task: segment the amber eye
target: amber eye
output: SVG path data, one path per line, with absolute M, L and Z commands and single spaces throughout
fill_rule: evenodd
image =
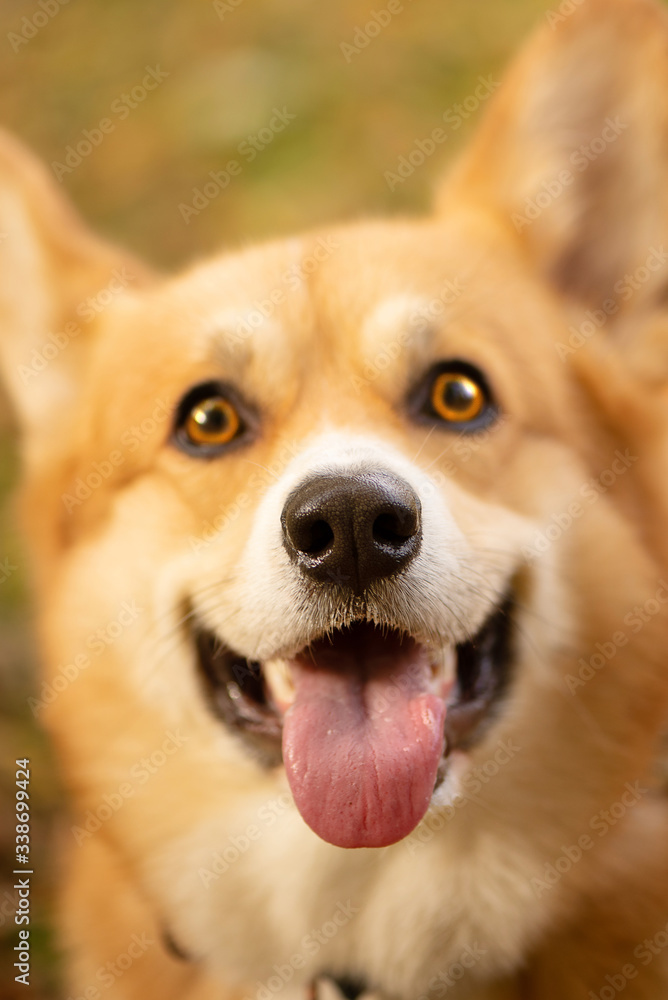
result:
M 193 406 L 186 418 L 184 425 L 184 430 L 191 443 L 197 445 L 221 446 L 229 443 L 235 438 L 239 430 L 241 422 L 238 412 L 230 401 L 221 397 L 205 399 Z
M 500 410 L 485 374 L 466 359 L 452 358 L 439 361 L 426 371 L 409 393 L 407 400 L 409 415 L 417 422 L 437 423 L 445 430 L 453 430 L 463 434 L 476 433 L 490 426 L 499 418 Z
M 255 410 L 245 403 L 233 386 L 220 382 L 208 382 L 193 387 L 182 399 L 177 409 L 172 442 L 182 450 L 199 457 L 213 457 L 225 451 L 228 447 L 250 440 L 257 422 Z
M 482 386 L 467 374 L 455 371 L 449 371 L 440 373 L 434 380 L 431 388 L 430 397 L 431 405 L 436 415 L 450 423 L 468 423 L 479 417 L 485 407 L 487 401 L 485 392 Z

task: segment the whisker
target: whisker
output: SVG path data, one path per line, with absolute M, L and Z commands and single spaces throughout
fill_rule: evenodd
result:
M 415 463 L 420 454 L 427 443 L 432 434 L 436 428 L 436 424 L 434 424 L 429 430 L 424 438 L 422 443 L 420 447 L 414 456 L 412 460 Z
M 279 475 L 273 472 L 267 467 L 261 464 L 246 458 L 242 460 L 246 463 L 256 467 L 266 472 L 271 476 L 277 481 L 280 479 Z

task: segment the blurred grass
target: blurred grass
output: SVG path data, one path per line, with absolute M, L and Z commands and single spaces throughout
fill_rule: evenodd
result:
M 438 156 L 392 195 L 382 177 L 416 138 L 434 129 L 446 107 L 469 94 L 479 75 L 499 71 L 518 40 L 548 6 L 545 0 L 410 0 L 377 39 L 346 62 L 339 46 L 385 4 L 345 0 L 328 5 L 312 0 L 244 0 L 221 17 L 210 0 L 71 0 L 16 53 L 5 36 L 38 10 L 38 0 L 3 0 L 0 16 L 0 41 L 5 49 L 0 65 L 0 122 L 17 131 L 49 161 L 62 160 L 65 148 L 108 114 L 113 102 L 139 84 L 147 66 L 159 66 L 169 75 L 63 182 L 85 214 L 103 230 L 167 266 L 210 249 L 357 214 L 420 207 L 427 203 L 430 179 L 441 169 Z M 285 106 L 298 117 L 196 220 L 185 226 L 177 208 L 209 174 L 233 156 L 244 137 L 266 125 L 274 106 Z
M 404 9 L 372 43 L 346 61 L 340 47 L 385 4 L 345 0 L 328 4 L 312 0 L 233 0 L 236 6 L 218 0 L 222 18 L 209 0 L 70 0 L 24 44 L 19 37 L 33 19 L 44 22 L 39 0 L 3 0 L 0 10 L 0 123 L 26 140 L 46 162 L 63 161 L 67 147 L 110 116 L 115 129 L 63 179 L 63 186 L 94 227 L 167 269 L 214 250 L 357 215 L 421 210 L 429 204 L 430 188 L 470 126 L 392 193 L 382 177 L 415 142 L 440 124 L 443 111 L 473 91 L 479 75 L 498 74 L 523 35 L 550 5 L 544 0 L 404 0 Z M 53 858 L 47 850 L 57 818 L 58 787 L 49 750 L 27 707 L 27 697 L 37 686 L 22 554 L 11 503 L 7 502 L 0 517 L 0 556 L 19 568 L 0 587 L 0 795 L 4 804 L 13 805 L 14 759 L 28 755 L 32 759 L 34 895 L 32 928 L 33 972 L 30 997 L 56 997 L 57 964 L 51 929 Z M 239 157 L 238 143 L 267 125 L 276 106 L 297 117 L 256 157 L 204 211 L 186 225 L 179 211 L 214 170 Z M 26 994 L 14 981 L 11 969 L 16 931 L 9 905 L 13 854 L 13 810 L 0 813 L 0 996 L 5 1000 Z M 169 76 L 122 120 L 112 107 L 143 80 L 147 68 L 158 66 Z M 0 500 L 9 496 L 16 477 L 16 453 L 10 434 L 0 435 Z M 43 0 L 51 12 L 58 0 Z

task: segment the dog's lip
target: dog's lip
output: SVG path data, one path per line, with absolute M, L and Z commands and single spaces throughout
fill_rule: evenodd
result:
M 308 645 L 296 653 L 273 655 L 261 662 L 248 659 L 234 652 L 197 620 L 195 612 L 194 638 L 197 650 L 199 672 L 210 708 L 267 767 L 282 764 L 281 744 L 284 716 L 294 697 L 293 663 L 300 658 L 308 659 Z M 435 649 L 428 646 L 432 669 L 433 692 L 446 701 L 445 742 L 445 759 L 454 748 L 466 750 L 476 743 L 492 720 L 508 684 L 512 663 L 512 596 L 507 596 L 491 609 L 482 626 L 471 640 L 453 646 L 445 644 Z M 337 642 L 337 633 L 345 633 L 349 629 L 338 629 L 311 642 Z M 409 633 L 388 625 L 382 630 L 389 639 Z M 365 623 L 368 628 L 378 628 L 371 623 Z

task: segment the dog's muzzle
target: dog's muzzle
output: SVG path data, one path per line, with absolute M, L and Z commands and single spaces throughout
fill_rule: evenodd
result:
M 276 649 L 263 659 L 247 659 L 201 627 L 194 631 L 201 673 L 213 708 L 267 765 L 282 763 L 301 818 L 323 839 L 339 847 L 385 847 L 407 836 L 422 819 L 446 770 L 449 751 L 474 743 L 493 716 L 493 710 L 505 688 L 511 660 L 512 595 L 502 596 L 472 636 L 456 644 L 447 634 L 424 635 L 402 608 L 401 597 L 419 603 L 423 536 L 421 500 L 406 480 L 382 467 L 311 474 L 291 490 L 281 510 L 279 538 L 294 568 L 296 610 L 306 624 L 321 616 L 300 648 Z M 432 615 L 438 615 L 440 593 L 432 591 Z

